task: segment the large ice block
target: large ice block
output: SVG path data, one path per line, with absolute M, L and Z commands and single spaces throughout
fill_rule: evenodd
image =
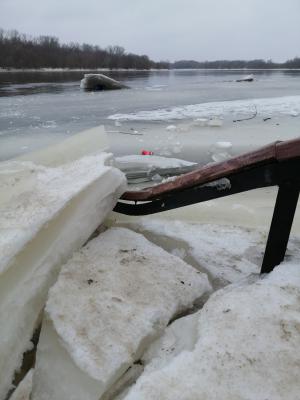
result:
M 145 349 L 166 327 L 170 320 L 180 313 L 185 312 L 191 308 L 196 300 L 203 298 L 211 289 L 206 276 L 176 257 L 150 242 L 141 235 L 124 228 L 111 228 L 90 242 L 69 260 L 60 273 L 58 280 L 49 293 L 37 354 L 37 360 L 33 383 L 32 400 L 52 400 L 56 399 L 89 400 L 109 399 L 129 381 L 133 379 L 132 375 L 140 373 L 141 366 L 139 360 Z
M 153 344 L 144 357 L 147 364 L 143 373 L 129 392 L 118 399 L 131 400 L 193 400 L 197 399 L 206 400 L 218 399 L 229 400 L 235 399 L 244 400 L 294 400 L 299 398 L 300 388 L 299 378 L 300 370 L 299 356 L 300 340 L 300 273 L 299 262 L 282 264 L 267 276 L 248 279 L 215 292 L 210 298 L 202 310 L 191 316 L 180 319 L 168 327 L 165 335 Z
M 63 164 L 68 163 L 89 155 L 93 155 L 101 152 L 108 151 L 109 147 L 108 138 L 106 134 L 104 126 L 100 125 L 73 135 L 63 139 L 54 144 L 35 151 L 26 153 L 16 158 L 17 161 L 31 161 L 39 165 L 55 167 Z
M 56 168 L 48 168 L 36 165 L 30 162 L 13 161 L 0 164 L 0 303 L 0 400 L 4 399 L 10 387 L 15 370 L 21 365 L 23 353 L 30 347 L 30 339 L 36 326 L 46 299 L 48 289 L 55 280 L 60 267 L 74 251 L 81 247 L 112 209 L 118 197 L 124 191 L 125 177 L 120 171 L 110 166 L 111 155 L 103 153 L 98 155 L 88 156 Z

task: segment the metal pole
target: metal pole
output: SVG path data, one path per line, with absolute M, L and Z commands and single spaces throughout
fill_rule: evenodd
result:
M 297 184 L 290 182 L 280 184 L 279 188 L 272 220 L 265 252 L 261 270 L 261 273 L 269 273 L 278 265 L 283 261 L 285 255 L 288 242 L 297 204 L 299 195 L 299 187 Z

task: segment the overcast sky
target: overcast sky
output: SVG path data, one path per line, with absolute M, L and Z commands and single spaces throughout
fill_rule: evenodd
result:
M 105 46 L 117 44 L 123 46 L 129 52 L 148 55 L 155 60 L 163 59 L 172 61 L 180 59 L 194 59 L 198 60 L 271 58 L 275 61 L 281 61 L 300 55 L 300 0 L 105 0 L 0 0 L 0 27 L 7 29 L 16 29 L 21 32 L 36 35 L 46 34 L 56 36 L 63 42 L 83 42 Z

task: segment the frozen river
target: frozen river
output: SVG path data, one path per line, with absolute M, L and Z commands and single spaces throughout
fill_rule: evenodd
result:
M 85 92 L 78 87 L 84 72 L 0 72 L 0 159 L 6 159 L 51 143 L 61 138 L 103 123 L 112 136 L 114 134 L 116 121 L 125 121 L 126 130 L 147 129 L 155 127 L 165 127 L 170 124 L 175 124 L 198 118 L 217 116 L 223 118 L 229 128 L 234 119 L 247 117 L 258 111 L 256 124 L 266 118 L 275 118 L 278 126 L 280 118 L 291 118 L 293 129 L 300 131 L 300 96 L 300 71 L 247 71 L 173 70 L 174 71 L 104 72 L 108 75 L 123 82 L 132 88 L 128 90 L 105 92 Z M 255 81 L 250 83 L 235 81 L 250 72 L 254 73 Z M 113 143 L 118 140 L 114 136 Z

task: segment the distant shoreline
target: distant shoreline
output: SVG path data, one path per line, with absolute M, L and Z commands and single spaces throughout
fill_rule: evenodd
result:
M 188 71 L 192 70 L 215 71 L 261 71 L 300 71 L 300 68 L 184 68 L 154 69 L 156 68 L 148 69 L 127 69 L 123 68 L 115 69 L 103 68 L 91 69 L 69 68 L 41 68 L 33 69 L 31 68 L 27 69 L 11 68 L 7 69 L 3 68 L 0 68 L 0 73 L 4 73 L 11 72 L 15 73 L 18 72 L 43 72 L 47 73 L 52 72 L 86 72 L 90 71 L 95 72 L 140 72 L 163 71 Z
M 128 69 L 122 68 L 118 69 L 100 68 L 95 69 L 91 68 L 83 68 L 85 69 L 77 68 L 41 68 L 33 69 L 31 68 L 27 69 L 11 68 L 7 69 L 3 68 L 0 68 L 0 73 L 3 72 L 90 72 L 88 71 L 95 72 L 135 72 L 142 71 L 140 72 L 151 71 L 167 71 L 170 69 Z

